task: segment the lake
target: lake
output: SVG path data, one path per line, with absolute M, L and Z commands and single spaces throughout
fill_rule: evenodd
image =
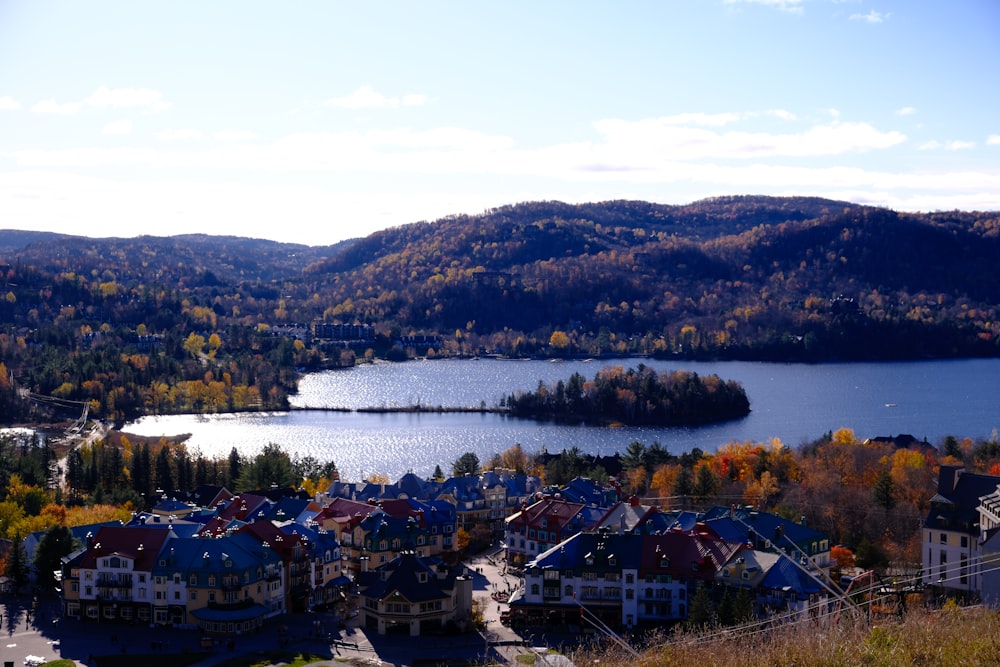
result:
M 791 447 L 817 438 L 829 431 L 850 427 L 859 438 L 909 434 L 937 445 L 946 435 L 988 439 L 1000 425 L 1000 359 L 949 360 L 805 365 L 755 362 L 684 362 L 641 359 L 556 361 L 478 360 L 436 360 L 370 364 L 304 376 L 290 412 L 146 417 L 128 425 L 124 430 L 146 436 L 189 434 L 188 448 L 208 456 L 226 456 L 233 447 L 249 456 L 273 441 L 291 454 L 335 461 L 345 479 L 355 481 L 379 472 L 394 480 L 409 470 L 428 477 L 437 464 L 446 472 L 463 452 L 475 452 L 482 462 L 518 442 L 527 452 L 554 451 L 575 447 L 592 454 L 622 453 L 633 440 L 648 444 L 657 441 L 675 454 L 697 447 L 709 452 L 730 441 L 769 441 L 775 437 Z M 330 408 L 405 407 L 413 405 L 456 407 L 497 406 L 502 398 L 519 390 L 534 390 L 540 381 L 553 382 L 579 372 L 590 380 L 602 366 L 614 363 L 633 368 L 641 363 L 657 370 L 690 369 L 702 375 L 716 374 L 742 383 L 751 402 L 751 414 L 740 420 L 696 428 L 604 427 L 542 423 L 494 414 L 466 413 L 366 413 L 326 411 Z

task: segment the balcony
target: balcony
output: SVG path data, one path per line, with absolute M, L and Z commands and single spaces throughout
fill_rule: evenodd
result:
M 97 578 L 96 586 L 100 588 L 124 588 L 131 589 L 133 584 L 131 576 L 126 576 L 102 575 Z

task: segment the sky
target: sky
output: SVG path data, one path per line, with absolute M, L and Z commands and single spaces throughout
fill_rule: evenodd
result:
M 548 0 L 462 1 L 212 0 L 0 0 L 0 228 L 48 231 L 94 237 L 209 233 L 323 246 L 390 227 L 528 201 L 555 200 L 572 203 L 627 199 L 682 205 L 710 196 L 748 194 L 818 196 L 909 211 L 1000 210 L 1000 6 L 996 0 Z

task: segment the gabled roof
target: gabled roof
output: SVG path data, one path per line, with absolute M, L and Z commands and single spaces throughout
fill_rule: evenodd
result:
M 200 507 L 211 509 L 216 509 L 220 503 L 224 503 L 232 498 L 233 494 L 225 487 L 220 485 L 202 485 L 195 489 L 190 495 L 190 501 Z
M 566 484 L 558 488 L 557 493 L 566 500 L 605 508 L 610 503 L 614 502 L 618 497 L 617 490 L 607 487 L 590 478 L 582 477 L 576 477 Z
M 584 520 L 582 513 L 586 506 L 581 503 L 574 503 L 559 499 L 546 497 L 524 508 L 507 519 L 508 524 L 522 524 L 537 528 L 541 527 L 544 520 L 547 530 L 561 529 L 575 522 L 583 524 Z M 588 525 L 581 525 L 580 530 L 590 526 Z M 597 516 L 592 520 L 595 521 L 601 517 Z M 578 514 L 580 517 L 577 521 Z
M 745 507 L 731 508 L 714 507 L 703 515 L 703 522 L 721 537 L 728 540 L 750 542 L 755 545 L 769 541 L 775 550 L 785 550 L 797 552 L 798 548 L 811 553 L 809 544 L 828 539 L 826 534 L 810 527 L 784 518 L 778 515 Z
M 233 497 L 226 506 L 219 511 L 218 515 L 227 519 L 239 519 L 237 520 L 248 522 L 264 514 L 270 508 L 272 503 L 266 497 L 249 493 L 242 493 Z
M 360 522 L 362 519 L 378 509 L 377 505 L 337 497 L 328 506 L 324 508 L 316 518 L 319 522 L 325 519 L 335 520 L 339 523 L 345 523 L 349 522 L 352 526 Z
M 1000 476 L 966 473 L 958 466 L 941 466 L 937 494 L 931 499 L 931 507 L 925 520 L 925 528 L 962 531 L 975 535 L 978 531 L 979 518 L 978 509 L 981 498 L 996 492 L 1000 483 Z
M 126 557 L 133 561 L 133 571 L 151 571 L 157 560 L 158 554 L 167 542 L 177 537 L 171 531 L 153 528 L 116 526 L 102 526 L 97 532 L 80 563 L 81 568 L 96 569 L 98 559 L 114 554 Z
M 737 553 L 747 548 L 745 542 L 734 542 L 723 539 L 710 532 L 702 531 L 684 531 L 677 529 L 663 534 L 643 536 L 641 569 L 644 573 L 667 574 L 677 577 L 712 579 L 717 571 Z
M 527 568 L 581 569 L 586 568 L 617 570 L 633 569 L 641 574 L 668 574 L 680 578 L 712 579 L 723 564 L 745 548 L 744 544 L 727 542 L 709 534 L 700 534 L 676 530 L 663 535 L 652 535 L 587 531 L 578 533 L 534 558 L 528 563 Z
M 779 558 L 769 570 L 761 582 L 760 587 L 787 592 L 796 592 L 801 599 L 811 594 L 825 592 L 825 590 L 821 584 L 807 574 L 787 556 L 779 553 Z
M 268 521 L 283 522 L 291 521 L 299 523 L 304 523 L 319 514 L 321 508 L 313 501 L 290 497 L 282 497 L 262 517 Z
M 360 573 L 356 578 L 363 596 L 372 599 L 383 600 L 397 593 L 411 603 L 445 599 L 451 597 L 459 571 L 455 570 L 448 570 L 443 578 L 438 578 L 439 568 L 443 566 L 439 559 L 423 559 L 407 551 L 374 571 Z
M 660 514 L 656 507 L 650 506 L 645 506 L 628 502 L 618 502 L 605 512 L 593 527 L 594 531 L 606 527 L 615 532 L 621 533 L 634 531 L 647 522 L 650 516 Z
M 239 529 L 236 534 L 251 537 L 280 555 L 282 559 L 287 562 L 293 558 L 296 547 L 305 547 L 300 536 L 293 532 L 287 533 L 270 521 L 258 521 L 246 525 Z
M 435 493 L 438 483 L 425 480 L 411 472 L 407 472 L 396 483 L 397 497 L 404 496 L 411 499 L 424 499 L 432 497 Z
M 235 572 L 250 571 L 250 578 L 254 579 L 257 565 L 277 562 L 278 556 L 269 550 L 254 547 L 253 543 L 235 539 L 229 535 L 214 539 L 192 538 L 178 538 L 172 541 L 168 548 L 170 555 L 169 561 L 165 567 L 166 571 L 211 572 Z M 227 567 L 226 562 L 232 563 Z

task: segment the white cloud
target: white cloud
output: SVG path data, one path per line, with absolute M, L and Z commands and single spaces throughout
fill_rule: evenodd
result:
M 206 138 L 204 133 L 199 130 L 186 128 L 173 129 L 163 130 L 156 133 L 155 137 L 160 140 L 170 141 L 177 140 L 201 140 Z
M 235 130 L 231 129 L 216 132 L 212 135 L 214 139 L 227 142 L 243 142 L 252 141 L 258 137 L 254 132 L 245 130 Z
M 872 10 L 865 14 L 856 13 L 849 16 L 849 20 L 863 21 L 872 24 L 877 24 L 882 23 L 887 20 L 891 15 L 891 13 L 884 13 Z
M 31 111 L 39 113 L 68 115 L 76 113 L 80 107 L 80 103 L 58 103 L 51 99 L 38 102 L 31 107 Z
M 725 4 L 731 5 L 738 4 L 755 4 L 775 8 L 780 10 L 799 14 L 803 13 L 802 0 L 725 0 Z
M 157 90 L 141 88 L 124 88 L 112 89 L 101 85 L 85 100 L 88 105 L 98 108 L 128 108 L 135 107 L 144 108 L 151 112 L 160 112 L 169 108 L 169 104 L 163 101 L 161 93 Z
M 918 150 L 940 150 L 955 151 L 972 149 L 976 146 L 974 142 L 959 140 L 954 140 L 946 142 L 941 142 L 936 140 L 932 140 L 919 145 Z
M 20 108 L 21 104 L 9 96 L 0 97 L 0 110 L 16 110 Z
M 370 85 L 363 85 L 348 96 L 331 98 L 323 104 L 329 106 L 355 110 L 367 108 L 395 108 L 401 106 L 419 106 L 425 104 L 427 100 L 425 95 L 413 93 L 405 95 L 402 99 L 395 97 L 388 97 L 378 92 Z
M 131 133 L 134 125 L 128 120 L 119 120 L 117 121 L 113 121 L 106 124 L 103 129 L 103 134 L 108 135 L 126 135 Z
M 707 126 L 721 126 L 740 120 L 740 114 L 733 112 L 729 113 L 718 113 L 714 114 L 700 113 L 689 113 L 677 114 L 670 116 L 663 117 L 659 120 L 665 124 L 676 125 L 685 125 L 689 124 Z
M 675 126 L 669 118 L 634 121 L 611 119 L 594 122 L 594 127 L 604 138 L 599 150 L 615 157 L 608 164 L 627 164 L 634 158 L 641 162 L 661 156 L 677 160 L 714 159 L 753 159 L 769 156 L 808 156 L 833 155 L 887 148 L 905 141 L 905 135 L 896 131 L 882 132 L 866 123 L 835 122 L 825 125 L 818 125 L 798 133 L 774 133 L 735 131 L 722 132 L 693 126 Z
M 912 115 L 916 113 L 916 108 L 907 106 L 908 107 L 903 107 L 897 110 L 896 114 L 900 116 L 907 116 Z
M 988 137 L 986 141 L 987 145 L 1000 145 L 1000 135 L 994 134 Z
M 427 103 L 427 96 L 422 94 L 406 94 L 402 99 L 402 104 L 405 106 L 422 106 Z
M 764 113 L 767 115 L 773 116 L 783 120 L 793 121 L 797 119 L 796 115 L 786 110 L 778 109 L 773 109 L 775 110 L 770 110 Z

